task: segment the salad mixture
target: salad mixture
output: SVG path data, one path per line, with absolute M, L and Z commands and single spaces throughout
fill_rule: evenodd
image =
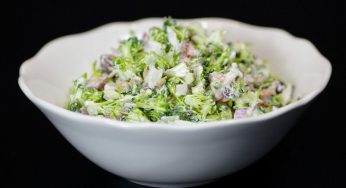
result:
M 293 86 L 272 75 L 266 60 L 259 58 L 252 53 L 247 43 L 241 42 L 224 42 L 225 31 L 206 31 L 199 23 L 183 24 L 178 24 L 172 18 L 165 18 L 162 27 L 153 27 L 139 37 L 132 31 L 128 39 L 120 41 L 118 49 L 112 54 L 101 55 L 100 60 L 93 64 L 91 75 L 85 74 L 75 81 L 70 91 L 69 99 L 66 105 L 67 109 L 84 114 L 131 122 L 170 122 L 181 121 L 200 122 L 231 119 L 236 119 L 255 116 L 275 110 L 290 103 L 292 94 Z

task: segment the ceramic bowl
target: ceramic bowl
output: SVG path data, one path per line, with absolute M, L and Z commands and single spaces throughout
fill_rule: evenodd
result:
M 67 36 L 54 40 L 46 45 L 32 58 L 24 62 L 20 69 L 19 85 L 27 97 L 41 110 L 64 137 L 81 153 L 90 160 L 105 170 L 139 184 L 160 187 L 189 187 L 204 184 L 235 172 L 255 162 L 273 148 L 284 136 L 295 123 L 297 119 L 316 96 L 327 86 L 331 73 L 331 66 L 328 60 L 320 54 L 316 48 L 307 40 L 295 37 L 280 29 L 255 26 L 227 19 L 215 18 L 208 18 L 185 20 L 177 20 L 181 22 L 200 22 L 203 27 L 211 30 L 222 29 L 227 31 L 226 40 L 231 41 L 246 41 L 251 42 L 254 53 L 268 59 L 273 72 L 285 80 L 293 83 L 295 87 L 294 97 L 301 97 L 298 101 L 272 112 L 260 116 L 242 119 L 200 123 L 193 125 L 186 123 L 168 124 L 144 123 L 130 123 L 79 114 L 63 109 L 69 88 L 74 80 L 84 73 L 90 71 L 91 62 L 98 59 L 99 55 L 109 52 L 111 48 L 115 48 L 119 40 L 132 30 L 138 33 L 143 32 L 153 26 L 161 26 L 162 19 L 151 18 L 132 22 L 111 23 L 84 33 Z

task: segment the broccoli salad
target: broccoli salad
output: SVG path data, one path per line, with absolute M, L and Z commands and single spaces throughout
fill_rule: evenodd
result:
M 220 120 L 245 118 L 260 115 L 277 109 L 291 102 L 293 88 L 292 84 L 284 82 L 272 74 L 266 60 L 254 55 L 251 51 L 248 43 L 232 41 L 227 43 L 224 39 L 225 31 L 219 30 L 213 31 L 205 30 L 199 23 L 181 24 L 170 18 L 165 18 L 162 27 L 153 27 L 139 37 L 132 31 L 128 39 L 120 41 L 119 46 L 112 54 L 101 55 L 99 60 L 94 62 L 91 75 L 84 74 L 73 83 L 65 109 L 93 116 L 98 116 L 130 122 L 161 122 L 166 123 L 179 121 L 202 122 Z

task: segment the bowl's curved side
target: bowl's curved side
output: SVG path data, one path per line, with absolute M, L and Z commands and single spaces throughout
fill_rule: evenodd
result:
M 281 40 L 289 40 L 289 44 L 294 44 L 300 50 L 306 49 L 304 53 L 311 56 L 312 60 L 316 65 L 310 75 L 297 81 L 306 83 L 315 78 L 318 82 L 310 87 L 311 91 L 300 100 L 276 111 L 252 118 L 214 122 L 201 123 L 197 126 L 193 125 L 175 124 L 170 125 L 150 123 L 130 123 L 82 115 L 68 111 L 55 105 L 55 101 L 59 101 L 63 95 L 61 89 L 66 87 L 61 83 L 71 79 L 64 77 L 64 81 L 58 80 L 68 73 L 76 74 L 75 70 L 80 67 L 60 68 L 53 77 L 49 71 L 61 64 L 55 65 L 60 61 L 50 61 L 52 55 L 59 58 L 67 43 L 71 51 L 76 41 L 81 47 L 88 43 L 103 46 L 92 52 L 97 54 L 109 46 L 97 43 L 98 38 L 102 36 L 102 40 L 107 41 L 107 37 L 113 32 L 120 33 L 133 29 L 159 23 L 160 19 L 147 19 L 128 24 L 110 24 L 80 35 L 56 40 L 45 47 L 33 58 L 22 65 L 20 72 L 19 85 L 25 94 L 48 118 L 69 142 L 85 156 L 98 165 L 111 172 L 134 181 L 138 181 L 143 183 L 166 185 L 186 183 L 191 184 L 208 181 L 223 176 L 241 169 L 257 160 L 266 153 L 280 141 L 297 119 L 299 115 L 306 107 L 327 85 L 331 72 L 331 67 L 327 60 L 323 57 L 311 43 L 302 39 L 297 39 L 281 30 L 258 27 L 224 19 L 208 18 L 195 20 L 217 27 L 225 24 L 234 29 L 241 28 L 245 31 L 255 30 L 258 35 L 253 37 L 260 40 L 273 34 L 274 42 L 281 43 Z M 85 56 L 80 57 L 72 53 L 71 58 L 75 61 L 85 60 Z M 42 73 L 42 69 L 48 71 L 48 73 Z M 91 58 L 95 54 L 88 54 Z

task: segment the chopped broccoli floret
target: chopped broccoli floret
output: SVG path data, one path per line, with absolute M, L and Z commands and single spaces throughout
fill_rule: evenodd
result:
M 256 56 L 251 52 L 249 43 L 241 42 L 227 42 L 226 32 L 221 30 L 211 31 L 204 28 L 200 23 L 178 24 L 176 20 L 169 17 L 164 19 L 162 27 L 152 27 L 140 37 L 131 31 L 129 39 L 119 41 L 119 46 L 114 54 L 107 54 L 101 55 L 100 61 L 95 61 L 92 66 L 92 74 L 84 74 L 78 79 L 73 82 L 65 108 L 80 113 L 131 122 L 156 122 L 171 123 L 177 121 L 187 121 L 194 122 L 222 120 L 255 116 L 266 113 L 286 105 L 292 101 L 293 85 L 289 83 L 285 83 L 271 74 L 267 61 Z

